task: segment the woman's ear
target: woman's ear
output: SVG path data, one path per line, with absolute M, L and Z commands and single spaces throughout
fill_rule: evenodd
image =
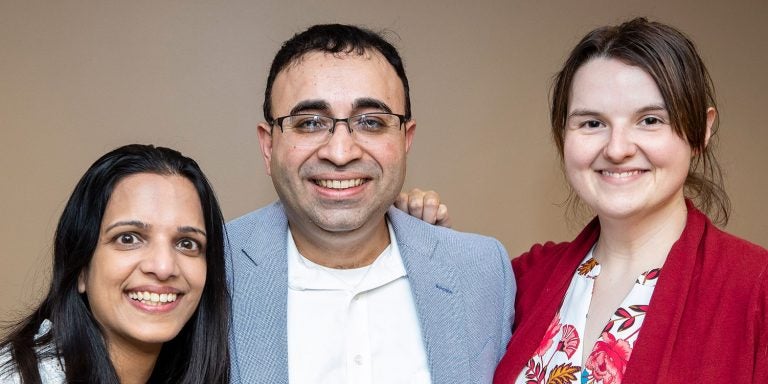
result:
M 705 144 L 705 148 L 708 144 L 712 133 L 712 128 L 715 121 L 717 117 L 717 112 L 714 107 L 708 107 L 706 113 L 706 123 Z
M 87 269 L 83 268 L 78 277 L 78 292 L 81 294 L 85 293 L 86 289 L 87 275 Z

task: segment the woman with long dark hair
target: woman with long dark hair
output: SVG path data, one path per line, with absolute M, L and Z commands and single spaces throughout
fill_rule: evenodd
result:
M 31 383 L 227 383 L 229 379 L 228 339 L 230 303 L 225 277 L 223 219 L 213 191 L 202 171 L 194 161 L 171 149 L 146 145 L 127 145 L 109 152 L 94 163 L 77 184 L 60 218 L 55 235 L 52 280 L 46 297 L 34 312 L 19 322 L 0 346 L 0 382 Z

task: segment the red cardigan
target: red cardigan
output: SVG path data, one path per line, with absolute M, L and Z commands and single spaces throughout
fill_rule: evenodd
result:
M 686 226 L 681 236 L 673 246 L 664 264 L 645 319 L 625 372 L 624 383 L 768 383 L 768 250 L 723 232 L 713 225 L 705 215 L 688 202 L 688 213 Z M 536 245 L 528 252 L 512 261 L 517 283 L 516 310 L 514 332 L 506 353 L 496 369 L 494 384 L 513 383 L 540 343 L 548 326 L 558 311 L 575 270 L 598 237 L 600 229 L 596 218 L 570 243 Z

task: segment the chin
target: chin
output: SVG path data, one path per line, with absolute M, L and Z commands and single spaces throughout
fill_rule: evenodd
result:
M 147 344 L 160 344 L 173 340 L 180 332 L 183 327 L 174 325 L 165 327 L 155 324 L 153 325 L 148 325 L 135 333 L 135 339 Z
M 336 233 L 353 231 L 362 227 L 362 223 L 343 221 L 345 222 L 339 222 L 321 223 L 319 226 L 324 230 L 328 232 L 332 232 Z
M 615 219 L 629 219 L 638 215 L 642 215 L 645 210 L 643 205 L 630 202 L 624 203 L 621 201 L 616 201 L 616 203 L 609 206 L 598 207 L 594 211 L 600 216 Z
M 322 229 L 329 232 L 349 232 L 361 228 L 368 222 L 370 217 L 371 217 L 369 212 L 361 212 L 357 210 L 345 210 L 342 212 L 333 212 L 333 210 L 330 212 L 324 212 L 316 216 L 313 222 Z
M 159 344 L 163 344 L 172 340 L 177 336 L 179 332 L 172 332 L 168 333 L 157 333 L 149 334 L 137 335 L 136 339 L 145 344 L 152 345 Z

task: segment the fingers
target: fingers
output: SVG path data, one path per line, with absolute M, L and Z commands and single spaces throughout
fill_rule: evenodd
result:
M 395 207 L 399 209 L 404 212 L 409 213 L 408 205 L 409 197 L 409 193 L 403 192 L 401 192 L 396 199 L 395 203 Z
M 418 202 L 421 207 L 421 214 L 420 216 L 422 220 L 431 224 L 436 224 L 438 217 L 437 218 L 440 205 L 440 198 L 438 193 L 434 191 L 425 191 L 421 197 Z
M 424 201 L 425 196 L 425 192 L 417 188 L 415 188 L 408 193 L 407 204 L 407 208 L 406 212 L 412 216 L 424 220 L 424 216 L 423 215 L 425 202 Z
M 437 211 L 436 220 L 435 225 L 442 226 L 448 228 L 452 227 L 451 219 L 448 213 L 448 207 L 444 204 L 439 204 L 439 207 Z
M 395 202 L 395 206 L 399 209 L 411 215 L 428 223 L 448 227 L 452 225 L 446 204 L 440 204 L 440 197 L 438 193 L 434 191 L 423 191 L 416 188 L 406 193 L 402 191 L 398 196 Z

